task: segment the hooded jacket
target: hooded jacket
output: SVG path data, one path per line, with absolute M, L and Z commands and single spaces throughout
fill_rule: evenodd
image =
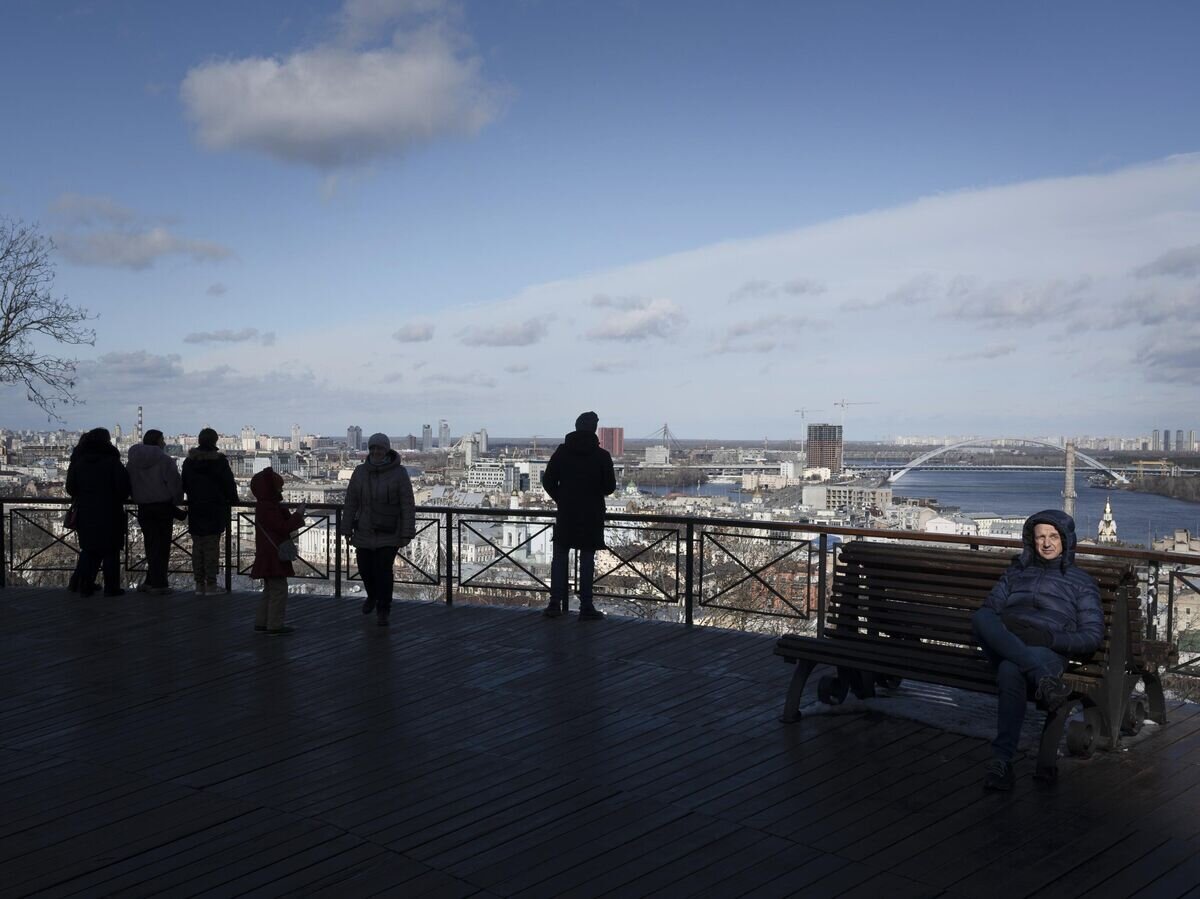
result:
M 610 454 L 600 447 L 597 435 L 593 432 L 576 430 L 566 435 L 563 443 L 556 448 L 542 476 L 542 486 L 558 506 L 553 538 L 556 543 L 570 548 L 595 550 L 604 548 L 605 497 L 616 490 L 615 472 Z
M 344 533 L 355 547 L 361 549 L 407 546 L 415 536 L 415 503 L 410 478 L 396 451 L 388 449 L 387 460 L 379 465 L 372 464 L 369 460 L 358 465 L 352 474 L 347 490 L 342 528 Z
M 228 523 L 231 505 L 238 500 L 237 486 L 228 461 L 224 454 L 216 450 L 208 450 L 197 447 L 190 450 L 182 466 L 182 485 L 188 502 L 188 530 L 194 536 L 209 536 L 223 533 Z
M 278 555 L 278 547 L 281 542 L 290 538 L 291 532 L 303 527 L 304 521 L 303 515 L 289 512 L 282 503 L 282 477 L 269 467 L 254 475 L 250 482 L 250 491 L 256 499 L 255 512 L 255 558 L 250 574 L 252 578 L 286 577 L 295 575 L 291 561 L 282 561 Z
M 121 547 L 126 531 L 126 516 L 124 505 L 130 494 L 130 481 L 125 468 L 121 463 L 119 450 L 108 441 L 92 442 L 85 439 L 72 452 L 65 487 L 76 508 L 76 526 L 81 548 L 105 553 Z
M 989 593 L 983 605 L 1001 615 L 1010 616 L 1050 632 L 1053 650 L 1066 655 L 1088 655 L 1098 648 L 1103 638 L 1104 622 L 1099 590 L 1093 578 L 1073 563 L 1077 541 L 1073 519 L 1065 513 L 1055 510 L 1046 510 L 1031 516 L 1025 523 L 1022 536 L 1024 549 Z M 1050 524 L 1060 533 L 1063 549 L 1060 557 L 1047 561 L 1038 556 L 1034 541 L 1034 527 L 1039 524 Z
M 129 474 L 133 501 L 140 505 L 159 503 L 181 503 L 183 499 L 183 489 L 178 468 L 174 460 L 159 446 L 144 443 L 134 445 L 129 448 L 126 468 Z

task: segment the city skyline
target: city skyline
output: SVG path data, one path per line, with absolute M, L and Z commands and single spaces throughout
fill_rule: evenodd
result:
M 57 242 L 55 292 L 96 312 L 97 346 L 80 348 L 79 407 L 59 410 L 68 427 L 110 426 L 142 402 L 150 426 L 186 433 L 211 420 L 283 434 L 300 421 L 308 433 L 341 434 L 354 421 L 368 433 L 391 421 L 509 422 L 506 432 L 561 436 L 584 408 L 636 439 L 668 421 L 682 437 L 797 439 L 811 422 L 843 423 L 847 442 L 916 433 L 1143 435 L 1186 416 L 1200 375 L 1200 121 L 1179 111 L 1200 106 L 1200 63 L 1192 49 L 1200 7 L 1166 2 L 1150 13 L 1112 2 L 1011 6 L 765 3 L 745 12 L 716 2 L 606 5 L 392 0 L 208 5 L 188 10 L 139 1 L 101 10 L 67 2 L 16 2 L 6 9 L 6 29 L 20 37 L 0 62 L 0 76 L 24 88 L 0 102 L 17 140 L 0 145 L 0 215 L 35 223 Z M 52 427 L 19 389 L 0 388 L 0 427 Z

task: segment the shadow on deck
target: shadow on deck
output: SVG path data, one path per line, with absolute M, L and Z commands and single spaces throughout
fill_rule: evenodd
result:
M 1170 724 L 1127 750 L 1062 764 L 1056 786 L 1034 784 L 1031 760 L 1018 764 L 1018 787 L 1009 795 L 986 795 L 979 786 L 987 742 L 875 712 L 812 716 L 791 727 L 776 722 L 790 672 L 766 637 L 622 619 L 587 624 L 498 608 L 397 604 L 389 631 L 357 613 L 357 601 L 293 596 L 287 616 L 298 632 L 274 639 L 251 632 L 255 596 L 81 599 L 60 591 L 12 588 L 0 592 L 5 640 L 0 666 L 0 874 L 4 895 L 220 895 L 587 896 L 1051 896 L 1200 895 L 1200 719 L 1192 705 L 1173 709 Z

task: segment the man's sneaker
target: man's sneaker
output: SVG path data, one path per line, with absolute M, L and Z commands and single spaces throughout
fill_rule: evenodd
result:
M 558 618 L 562 616 L 563 612 L 559 604 L 555 602 L 552 602 L 542 611 L 543 617 L 550 618 Z
M 986 790 L 997 791 L 1008 791 L 1012 789 L 1014 782 L 1014 772 L 1011 763 L 998 759 L 992 759 L 985 767 L 985 776 L 983 785 Z
M 1035 696 L 1044 706 L 1048 712 L 1054 712 L 1067 700 L 1073 691 L 1071 687 L 1060 677 L 1052 676 L 1044 676 L 1039 681 Z
M 605 618 L 605 614 L 591 605 L 581 606 L 578 616 L 578 621 L 585 621 L 602 620 Z
M 148 584 L 144 580 L 137 585 L 136 591 L 139 593 L 150 593 L 151 589 Z
M 367 615 L 374 611 L 376 606 L 376 601 L 374 598 L 368 597 L 363 603 L 361 608 L 362 614 Z
M 202 582 L 196 582 L 194 586 L 194 593 L 197 595 L 206 595 L 207 591 L 207 585 Z
M 174 592 L 173 588 L 166 586 L 161 587 L 153 587 L 149 588 L 145 591 L 151 595 L 160 596 L 172 595 Z
M 295 628 L 288 626 L 278 628 L 265 630 L 268 636 L 280 636 L 290 634 L 294 632 Z

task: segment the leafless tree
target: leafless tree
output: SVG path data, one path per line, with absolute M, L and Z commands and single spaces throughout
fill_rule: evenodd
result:
M 75 389 L 76 360 L 45 352 L 37 345 L 47 339 L 59 344 L 94 344 L 95 332 L 84 325 L 89 319 L 88 311 L 51 294 L 55 271 L 50 257 L 54 243 L 35 229 L 19 221 L 0 218 L 0 384 L 24 384 L 28 400 L 56 419 L 56 406 L 77 404 Z

